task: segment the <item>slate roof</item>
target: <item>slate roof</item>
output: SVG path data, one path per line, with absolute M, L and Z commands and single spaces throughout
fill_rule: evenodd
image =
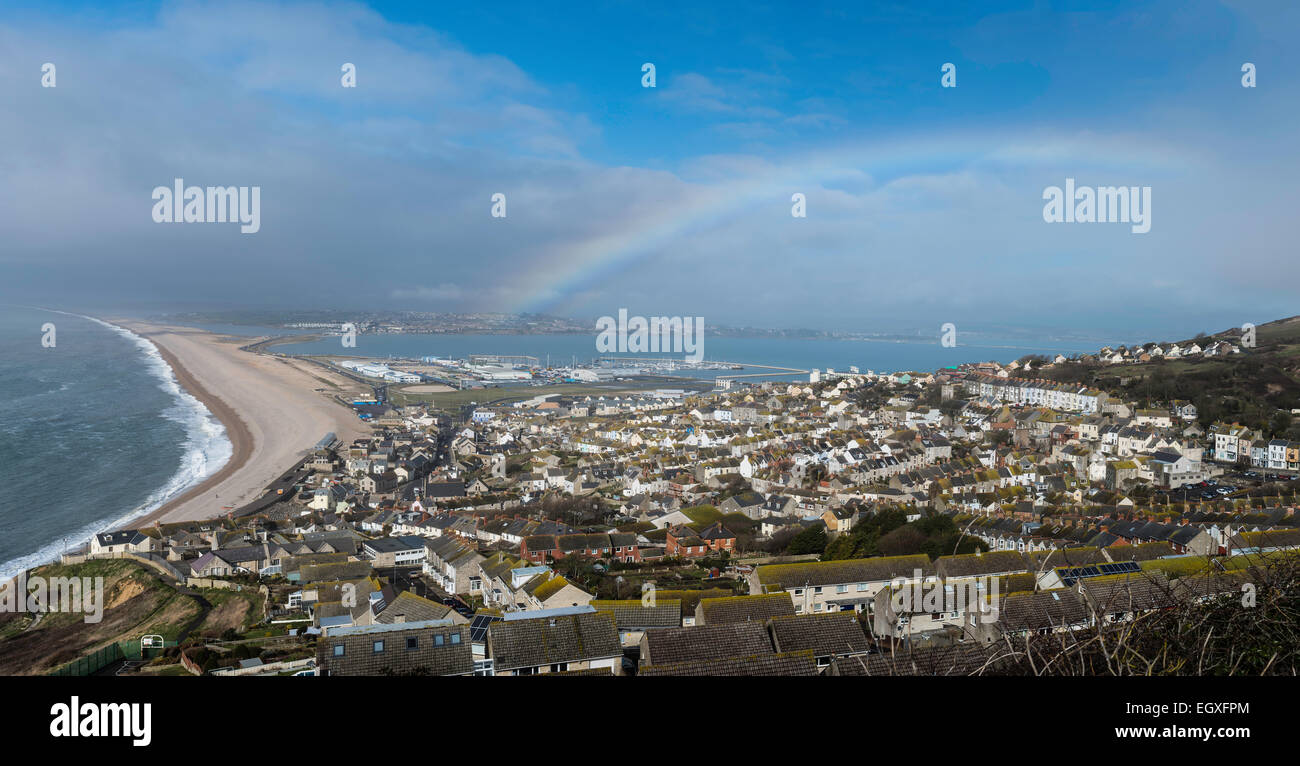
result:
M 494 622 L 489 629 L 489 651 L 498 671 L 518 668 L 622 656 L 622 650 L 613 614 L 608 611 L 578 614 Z
M 524 538 L 523 543 L 527 548 L 529 552 L 536 552 L 553 551 L 558 550 L 555 535 L 533 535 Z
M 369 561 L 343 561 L 329 563 L 304 565 L 300 567 L 300 582 L 305 584 L 323 581 L 353 579 L 366 577 L 374 571 Z
M 397 675 L 465 675 L 473 672 L 474 663 L 468 625 L 449 625 L 440 620 L 429 622 L 363 626 L 335 631 L 317 640 L 317 664 L 323 674 L 364 676 Z M 336 645 L 344 645 L 344 656 L 336 657 L 334 653 Z M 375 652 L 376 641 L 383 641 L 382 651 Z M 408 643 L 413 638 L 414 648 Z
M 638 670 L 638 676 L 753 677 L 781 677 L 818 675 L 813 652 L 805 650 L 780 654 L 766 654 L 716 659 L 708 659 L 669 664 L 645 666 Z
M 920 569 L 923 575 L 933 574 L 934 569 L 927 555 L 918 555 L 838 560 L 825 562 L 806 562 L 790 564 L 772 564 L 758 566 L 757 573 L 759 581 L 770 589 L 777 587 L 786 589 L 849 583 L 889 581 L 896 577 L 911 577 L 916 569 Z
M 1032 593 L 1018 593 L 1003 597 L 1000 603 L 998 624 L 1004 632 L 1064 627 L 1085 622 L 1089 619 L 1089 614 L 1078 592 L 1072 589 L 1059 589 Z
M 135 545 L 144 540 L 146 536 L 138 530 L 129 529 L 96 534 L 99 543 L 103 546 L 122 545 L 126 544 Z
M 1081 581 L 1084 596 L 1099 615 L 1115 613 L 1149 611 L 1174 606 L 1176 599 L 1170 584 L 1162 572 L 1155 570 L 1146 572 L 1098 578 L 1089 578 Z
M 1017 551 L 1006 550 L 976 554 L 956 555 L 940 557 L 936 562 L 936 571 L 945 577 L 972 577 L 1002 573 L 1027 571 L 1028 563 L 1023 555 Z
M 1110 550 L 1111 557 L 1117 561 L 1144 561 L 1178 555 L 1168 541 L 1155 541 L 1132 546 L 1116 547 Z
M 618 630 L 627 630 L 651 628 L 680 627 L 681 623 L 682 608 L 680 599 L 656 599 L 654 606 L 644 606 L 638 598 L 626 600 L 592 600 L 589 605 L 598 610 L 613 613 Z
M 419 596 L 409 591 L 403 591 L 375 618 L 381 624 L 411 623 L 432 620 L 441 620 L 450 618 L 454 611 L 449 607 Z
M 757 621 L 740 623 L 646 630 L 642 642 L 642 661 L 648 664 L 668 664 L 774 653 L 766 627 Z
M 774 618 L 768 622 L 775 650 L 781 652 L 811 650 L 816 657 L 858 653 L 867 651 L 870 644 L 855 614 L 851 612 L 833 612 L 827 613 Z
M 786 591 L 771 594 L 744 596 L 736 596 L 702 599 L 697 609 L 697 617 L 702 625 L 728 624 L 749 621 L 761 622 L 772 617 L 795 615 L 793 599 Z
M 829 675 L 848 676 L 967 676 L 976 674 L 986 668 L 992 648 L 973 643 L 967 643 L 941 647 L 901 649 L 886 653 L 834 658 L 828 671 Z
M 1183 600 L 1190 600 L 1227 594 L 1235 598 L 1241 594 L 1241 586 L 1250 579 L 1246 572 L 1237 571 L 1233 572 L 1214 572 L 1187 576 L 1176 579 L 1172 585 L 1175 596 Z
M 1049 551 L 1037 551 L 1029 554 L 1031 571 L 1045 571 L 1062 566 L 1080 566 L 1092 564 L 1108 563 L 1109 559 L 1097 548 L 1089 547 L 1072 547 Z

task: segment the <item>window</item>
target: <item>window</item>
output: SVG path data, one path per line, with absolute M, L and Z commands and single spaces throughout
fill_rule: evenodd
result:
M 406 646 L 407 650 L 414 650 L 418 649 L 418 637 L 408 637 L 406 640 Z
M 384 641 L 380 640 L 373 643 L 373 653 L 382 653 L 384 650 Z
M 848 585 L 836 585 L 836 592 L 840 594 L 847 593 L 848 591 Z
M 336 644 L 333 648 L 333 655 L 336 657 L 341 657 L 345 655 L 345 646 L 342 644 Z
M 434 643 L 435 647 L 442 646 L 444 645 L 445 637 L 443 634 L 434 634 Z
M 451 645 L 457 645 L 461 643 L 461 637 L 459 633 L 452 633 L 451 636 Z
M 857 592 L 863 592 L 867 591 L 869 587 L 867 583 L 857 583 Z
M 814 588 L 814 594 L 816 595 L 820 595 L 824 589 L 820 586 Z
M 550 665 L 550 672 L 555 673 L 568 671 L 568 663 L 559 663 Z

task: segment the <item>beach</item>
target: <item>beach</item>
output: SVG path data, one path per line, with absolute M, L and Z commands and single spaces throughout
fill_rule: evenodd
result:
M 224 426 L 233 448 L 230 460 L 218 472 L 134 523 L 139 527 L 154 523 L 202 520 L 219 516 L 258 498 L 266 486 L 303 458 L 326 433 L 332 432 L 344 442 L 369 434 L 369 429 L 347 408 L 331 398 L 335 376 L 308 369 L 302 361 L 241 351 L 250 339 L 223 336 L 195 329 L 154 324 L 131 320 L 109 320 L 153 342 L 184 389 L 204 404 Z

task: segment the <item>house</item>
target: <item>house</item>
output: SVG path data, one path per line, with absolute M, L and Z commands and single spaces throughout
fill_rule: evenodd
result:
M 639 535 L 628 533 L 611 533 L 608 537 L 612 560 L 621 561 L 627 563 L 634 563 L 642 560 Z
M 835 658 L 865 655 L 870 649 L 870 643 L 855 614 L 840 612 L 770 618 L 767 624 L 776 653 L 811 651 L 819 672 L 827 668 Z
M 889 677 L 912 676 L 970 676 L 989 668 L 996 658 L 996 651 L 973 641 L 955 644 L 923 646 L 909 643 L 878 654 L 848 656 L 835 658 L 825 672 L 828 676 L 868 676 Z
M 523 538 L 520 544 L 520 556 L 528 561 L 543 563 L 549 560 L 557 560 L 563 556 L 559 548 L 555 535 L 531 535 Z
M 416 536 L 403 536 L 399 537 L 381 538 L 365 541 L 362 546 L 362 555 L 377 569 L 388 568 L 417 567 L 422 565 L 426 556 L 425 538 Z
M 423 564 L 423 572 L 434 580 L 441 588 L 449 593 L 458 594 L 480 595 L 482 580 L 480 576 L 480 566 L 486 559 L 470 544 L 454 536 L 448 535 L 431 540 L 424 541 L 425 557 Z
M 782 591 L 790 593 L 797 614 L 819 613 L 826 611 L 860 611 L 874 600 L 875 594 L 892 582 L 910 583 L 935 573 L 929 557 L 923 554 L 905 556 L 881 557 L 787 564 L 770 564 L 758 566 L 748 577 L 751 593 L 772 593 Z
M 1258 554 L 1300 548 L 1300 529 L 1278 529 L 1249 532 L 1243 532 L 1230 536 L 1227 545 L 1227 555 Z
M 701 599 L 695 610 L 696 625 L 711 625 L 753 621 L 762 622 L 774 617 L 791 616 L 795 614 L 794 604 L 789 594 L 784 592 L 777 593 Z
M 855 509 L 843 506 L 836 508 L 829 508 L 821 514 L 821 518 L 827 529 L 829 535 L 833 537 L 844 532 L 849 532 L 859 519 L 859 512 Z
M 683 525 L 668 528 L 666 539 L 665 556 L 679 556 L 688 558 L 707 556 L 710 552 L 710 546 L 696 534 L 690 527 Z
M 647 666 L 659 666 L 743 656 L 769 655 L 775 653 L 765 623 L 751 621 L 689 627 L 650 629 L 645 631 L 640 642 L 640 664 L 642 672 Z
M 593 599 L 590 594 L 570 582 L 565 578 L 547 569 L 543 572 L 535 575 L 515 591 L 515 606 L 522 610 L 545 610 L 557 608 L 586 606 Z
M 751 490 L 728 498 L 721 503 L 718 509 L 722 514 L 741 513 L 751 519 L 757 520 L 766 515 L 766 501 L 762 495 Z
M 387 602 L 375 617 L 375 622 L 379 624 L 419 623 L 429 621 L 450 622 L 454 624 L 467 624 L 469 620 L 448 606 L 417 595 L 409 590 L 398 594 L 391 602 Z
M 272 569 L 280 566 L 282 559 L 268 544 L 238 548 L 211 550 L 190 563 L 191 574 L 196 577 L 224 577 L 241 573 L 270 574 Z
M 130 529 L 103 533 L 98 533 L 92 537 L 90 550 L 92 555 L 128 553 L 149 553 L 156 549 L 155 540 L 138 530 Z
M 589 604 L 599 612 L 611 612 L 614 616 L 623 647 L 638 646 L 645 631 L 652 629 L 680 627 L 682 622 L 682 602 L 677 599 L 656 599 L 645 601 L 637 599 L 625 600 L 593 600 Z
M 1111 577 L 1091 578 L 1079 581 L 1079 589 L 1096 621 L 1105 624 L 1131 621 L 1141 614 L 1175 606 L 1179 602 L 1170 584 L 1162 572 L 1155 570 Z
M 737 540 L 736 535 L 728 530 L 719 522 L 715 522 L 707 527 L 698 534 L 699 539 L 707 546 L 709 552 L 729 552 L 733 551 Z
M 317 642 L 317 675 L 350 676 L 452 676 L 473 674 L 474 668 L 468 625 L 453 625 L 450 620 L 430 620 L 426 621 L 329 628 Z
M 818 672 L 812 650 L 719 658 L 663 665 L 651 665 L 640 668 L 637 675 L 647 677 L 665 676 L 670 677 L 786 677 L 815 676 Z
M 495 675 L 520 676 L 606 668 L 615 675 L 621 675 L 623 653 L 614 616 L 610 611 L 598 612 L 588 607 L 548 610 L 536 613 L 514 613 L 497 622 L 492 622 L 488 629 L 487 649 Z
M 985 644 L 1000 640 L 1005 636 L 1020 637 L 1031 634 L 1048 635 L 1052 633 L 1077 630 L 1092 624 L 1088 607 L 1079 592 L 1071 587 L 1044 591 L 1016 593 L 1003 596 L 999 602 L 996 621 L 983 621 L 971 612 L 967 631 L 977 640 Z

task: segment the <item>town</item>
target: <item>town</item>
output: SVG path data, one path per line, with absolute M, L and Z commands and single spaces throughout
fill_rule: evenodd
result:
M 931 373 L 813 370 L 806 381 L 759 381 L 706 392 L 657 390 L 577 396 L 555 395 L 471 408 L 367 401 L 369 436 L 342 444 L 330 433 L 260 498 L 215 521 L 164 524 L 98 533 L 87 550 L 65 554 L 61 565 L 141 567 L 184 594 L 238 594 L 242 611 L 216 635 L 202 618 L 97 658 L 135 673 L 169 672 L 223 675 L 935 675 L 1020 671 L 994 649 L 1013 639 L 1106 630 L 1148 615 L 1223 599 L 1236 603 L 1300 542 L 1295 511 L 1300 489 L 1300 443 L 1233 423 L 1202 424 L 1190 401 L 1131 402 L 1106 391 L 1039 377 L 1079 361 L 1063 357 L 960 365 Z M 922 585 L 946 594 L 936 607 L 897 599 Z M 1204 349 L 1152 344 L 1166 355 L 1243 352 L 1211 344 Z M 1113 365 L 1150 347 L 1094 356 Z

